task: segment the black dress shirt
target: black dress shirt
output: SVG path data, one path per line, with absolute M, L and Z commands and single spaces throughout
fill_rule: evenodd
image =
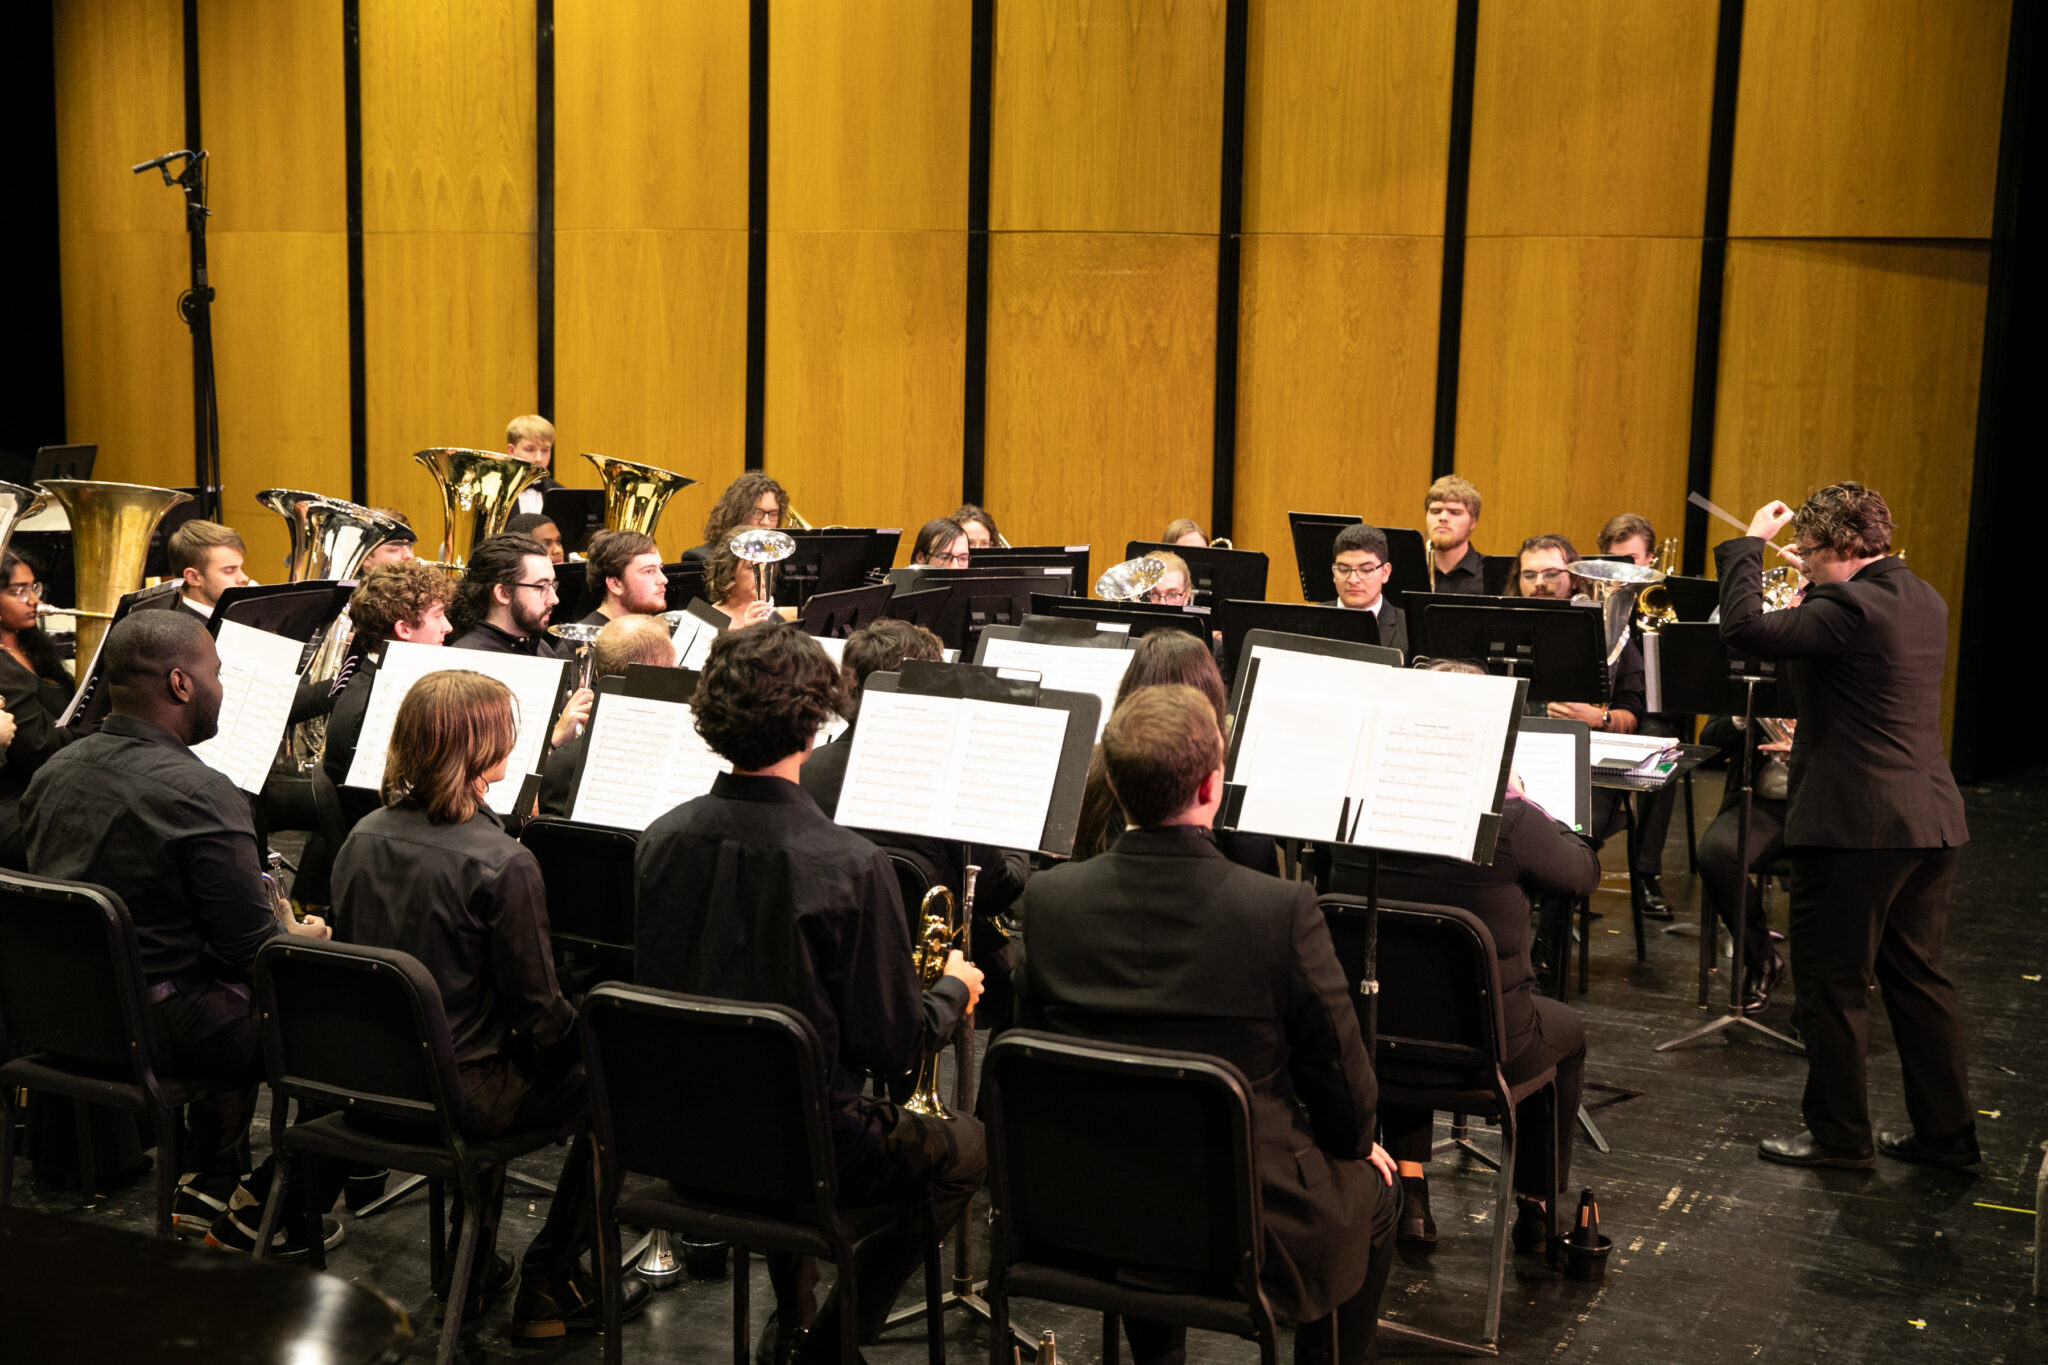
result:
M 1468 540 L 1463 556 L 1450 571 L 1437 571 L 1432 554 L 1430 567 L 1433 590 L 1438 593 L 1477 595 L 1485 594 L 1483 575 L 1483 556 Z
M 503 630 L 486 621 L 481 621 L 461 636 L 447 641 L 448 647 L 553 659 L 555 655 L 545 635 L 519 636 Z
M 30 869 L 35 875 L 97 883 L 121 898 L 135 924 L 143 969 L 151 982 L 180 977 L 243 978 L 261 944 L 282 931 L 262 877 L 249 801 L 227 776 L 206 765 L 169 732 L 132 717 L 113 713 L 97 733 L 78 740 L 43 766 L 21 800 Z
M 909 930 L 895 876 L 885 855 L 862 837 L 832 823 L 800 787 L 781 778 L 719 774 L 710 794 L 685 803 L 656 820 L 641 837 L 637 859 L 636 981 L 647 985 L 705 995 L 786 1005 L 804 1014 L 818 1030 L 830 1073 L 836 1140 L 843 1151 L 879 1144 L 882 1121 L 862 1093 L 865 1071 L 890 1080 L 913 1068 L 927 1047 L 949 1036 L 969 1000 L 965 984 L 949 976 L 922 993 L 913 971 Z
M 350 828 L 381 805 L 380 793 L 371 790 L 346 787 L 345 782 L 357 750 L 370 696 L 381 661 L 381 652 L 368 652 L 360 657 L 346 684 L 337 695 L 328 721 L 322 767 L 337 789 L 344 814 Z
M 419 803 L 408 801 L 372 813 L 355 829 L 337 855 L 332 876 L 335 936 L 342 941 L 403 951 L 419 959 L 439 985 L 458 1065 L 474 1065 L 506 1054 L 516 1034 L 541 1048 L 565 1037 L 576 1016 L 555 979 L 542 873 L 533 855 L 509 835 L 487 807 L 462 824 L 436 824 Z
M 25 867 L 19 801 L 34 776 L 50 758 L 81 735 L 81 729 L 58 726 L 57 721 L 69 703 L 73 690 L 57 681 L 33 674 L 10 654 L 0 650 L 0 701 L 16 720 L 15 738 L 0 756 L 0 866 Z

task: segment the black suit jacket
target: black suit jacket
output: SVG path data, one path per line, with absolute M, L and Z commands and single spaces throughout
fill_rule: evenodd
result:
M 1947 651 L 1947 608 L 1940 596 L 1893 555 L 1875 561 L 1845 583 L 1814 585 L 1798 609 L 1765 613 L 1760 580 L 1764 541 L 1744 536 L 1716 547 L 1723 637 L 1733 649 L 1784 662 L 1799 716 L 1789 767 L 1786 843 L 1789 847 L 1924 848 L 1962 845 L 1968 838 L 1961 796 L 1945 758 L 1940 727 L 1940 698 Z
M 1384 597 L 1378 616 L 1379 644 L 1400 650 L 1405 660 L 1409 653 L 1405 622 L 1401 609 L 1390 600 Z M 1343 607 L 1343 603 L 1341 597 L 1318 604 L 1327 607 Z
M 1263 1281 L 1278 1310 L 1300 1322 L 1320 1318 L 1357 1291 L 1367 1269 L 1374 1203 L 1387 1188 L 1367 1160 L 1375 1132 L 1376 1082 L 1323 918 L 1310 887 L 1248 870 L 1229 861 L 1202 830 L 1170 827 L 1128 831 L 1103 855 L 1036 874 L 1020 902 L 1027 954 L 1017 976 L 1019 1025 L 1081 1037 L 1212 1054 L 1233 1063 L 1251 1083 L 1256 1157 L 1264 1205 L 1266 1253 Z

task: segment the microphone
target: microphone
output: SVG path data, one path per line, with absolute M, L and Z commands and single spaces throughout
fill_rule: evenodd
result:
M 181 158 L 189 158 L 194 155 L 191 151 L 181 149 L 164 154 L 131 167 L 132 173 L 138 174 L 153 169 L 162 168 L 172 161 Z

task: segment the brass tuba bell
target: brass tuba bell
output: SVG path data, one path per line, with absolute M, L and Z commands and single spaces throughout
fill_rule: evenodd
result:
M 420 450 L 412 457 L 432 474 L 441 489 L 444 517 L 444 535 L 440 559 L 447 564 L 461 568 L 477 543 L 501 532 L 521 493 L 547 473 L 543 468 L 503 453 L 464 448 L 443 447 Z
M 152 537 L 167 510 L 192 498 L 179 490 L 104 481 L 48 480 L 38 485 L 65 510 L 73 535 L 77 606 L 76 653 L 82 670 L 97 651 L 123 595 L 140 587 Z
M 344 500 L 289 489 L 270 489 L 256 493 L 256 500 L 285 518 L 291 530 L 292 547 L 289 580 L 295 582 L 322 579 L 344 580 L 356 577 L 365 557 L 388 542 L 409 536 L 409 529 L 392 517 Z
M 610 530 L 630 530 L 653 536 L 668 500 L 674 494 L 697 484 L 698 480 L 652 466 L 585 452 L 582 457 L 597 467 L 605 494 L 605 527 Z

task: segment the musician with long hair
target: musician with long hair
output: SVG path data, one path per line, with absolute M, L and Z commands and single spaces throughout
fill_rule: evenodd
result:
M 0 765 L 0 866 L 19 870 L 27 867 L 19 813 L 20 798 L 35 774 L 53 755 L 84 733 L 83 729 L 58 724 L 75 690 L 54 643 L 38 622 L 41 591 L 36 566 L 11 548 L 0 554 L 0 708 L 12 717 L 12 732 Z
M 967 568 L 970 562 L 971 542 L 967 530 L 958 522 L 950 518 L 936 518 L 924 524 L 913 540 L 912 564 L 943 568 Z
M 472 550 L 447 613 L 451 629 L 450 647 L 541 657 L 553 657 L 545 631 L 559 599 L 552 562 L 545 547 L 530 536 L 506 533 L 483 539 Z
M 703 563 L 718 548 L 724 546 L 733 533 L 750 528 L 780 530 L 789 518 L 790 507 L 788 493 L 778 481 L 759 471 L 749 471 L 738 476 L 727 486 L 707 516 L 703 528 L 704 543 L 684 552 L 682 563 Z
M 732 629 L 753 625 L 775 618 L 771 602 L 779 577 L 780 564 L 770 563 L 764 566 L 769 599 L 760 598 L 755 564 L 741 559 L 728 543 L 720 543 L 712 548 L 703 561 L 705 599 L 729 619 Z
M 965 503 L 948 518 L 961 526 L 968 536 L 971 551 L 997 548 L 1003 545 L 1003 538 L 992 515 L 985 508 L 973 503 Z

